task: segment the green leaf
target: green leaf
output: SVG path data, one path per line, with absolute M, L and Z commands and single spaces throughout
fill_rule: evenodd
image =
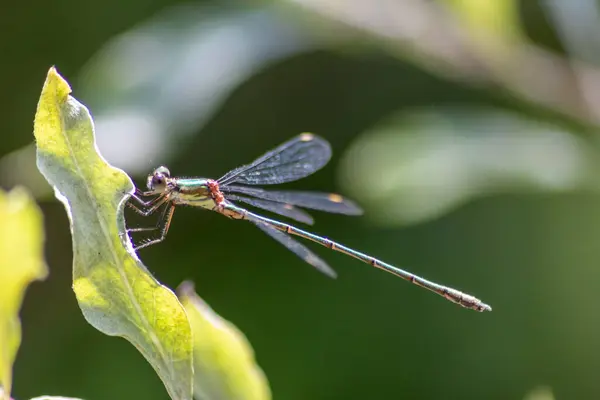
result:
M 508 34 L 513 35 L 521 32 L 520 30 L 521 22 L 519 16 L 519 5 L 517 0 L 506 0 L 495 2 L 482 2 L 478 0 L 445 0 L 443 1 L 457 13 L 461 15 L 469 23 L 470 27 L 481 31 L 492 32 L 503 36 Z
M 82 399 L 76 398 L 67 397 L 55 396 L 39 396 L 41 397 L 36 397 L 29 400 L 80 400 Z
M 541 386 L 532 390 L 528 393 L 526 395 L 523 400 L 555 400 L 555 397 L 551 388 L 546 386 Z
M 440 217 L 475 199 L 501 193 L 566 193 L 576 190 L 600 191 L 597 176 L 600 160 L 587 143 L 557 126 L 526 118 L 519 114 L 488 107 L 456 107 L 404 110 L 368 130 L 352 144 L 342 160 L 343 183 L 348 194 L 367 208 L 366 214 L 382 225 L 405 225 L 421 223 Z
M 186 308 L 194 336 L 194 395 L 197 400 L 271 400 L 271 393 L 267 379 L 262 370 L 256 363 L 252 347 L 242 332 L 231 323 L 217 314 L 197 295 L 191 282 L 184 282 L 177 290 L 182 303 Z
M 519 2 L 515 0 L 487 1 L 475 0 L 445 0 L 444 2 L 455 14 L 461 26 L 471 32 L 471 39 L 487 47 L 489 51 L 500 50 L 501 46 L 522 41 L 525 39 L 522 29 L 519 11 Z
M 13 189 L 9 194 L 0 190 L 0 364 L 0 383 L 4 388 L 4 394 L 0 393 L 1 398 L 10 399 L 12 372 L 12 367 L 21 339 L 21 327 L 18 315 L 26 287 L 34 280 L 44 279 L 47 275 L 47 269 L 43 257 L 43 246 L 44 238 L 42 214 L 35 202 L 27 192 L 22 189 Z
M 34 132 L 37 144 L 37 167 L 54 188 L 57 198 L 63 202 L 70 218 L 73 244 L 73 287 L 83 315 L 90 324 L 107 335 L 124 337 L 136 347 L 155 369 L 173 399 L 191 399 L 193 374 L 191 329 L 185 311 L 173 292 L 156 281 L 136 257 L 126 232 L 123 210 L 127 194 L 133 192 L 133 182 L 124 172 L 107 164 L 96 150 L 92 119 L 86 107 L 69 95 L 70 88 L 53 67 L 49 72 L 39 102 L 34 125 Z

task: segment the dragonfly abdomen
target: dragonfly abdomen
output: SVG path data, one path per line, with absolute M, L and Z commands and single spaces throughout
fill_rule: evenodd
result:
M 429 290 L 441 296 L 454 303 L 466 308 L 478 311 L 491 311 L 491 307 L 475 297 L 445 286 L 437 284 L 406 271 L 381 261 L 375 258 L 335 242 L 330 239 L 307 232 L 288 224 L 266 218 L 230 204 L 226 202 L 223 209 L 235 216 L 238 219 L 247 219 L 259 221 L 269 225 L 278 230 L 288 234 L 293 235 L 307 239 L 338 252 L 348 255 L 372 266 L 390 273 L 414 284 Z

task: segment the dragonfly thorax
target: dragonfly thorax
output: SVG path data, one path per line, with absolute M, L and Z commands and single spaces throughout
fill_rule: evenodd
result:
M 199 178 L 179 178 L 174 181 L 174 189 L 172 190 L 171 197 L 174 202 L 178 204 L 183 204 L 198 207 L 202 207 L 210 209 L 214 208 L 219 202 L 223 200 L 216 181 L 211 179 Z

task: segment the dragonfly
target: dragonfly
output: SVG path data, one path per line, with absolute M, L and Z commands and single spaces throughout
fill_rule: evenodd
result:
M 271 191 L 256 186 L 280 184 L 298 180 L 314 173 L 324 167 L 332 156 L 331 147 L 327 141 L 313 134 L 303 133 L 282 144 L 248 164 L 232 170 L 216 180 L 205 178 L 172 176 L 165 166 L 157 167 L 147 178 L 147 192 L 137 189 L 126 204 L 141 216 L 149 216 L 164 207 L 156 226 L 129 229 L 130 232 L 154 231 L 155 235 L 134 247 L 138 250 L 162 242 L 166 238 L 176 207 L 189 206 L 211 210 L 232 219 L 249 221 L 319 271 L 331 277 L 336 277 L 336 272 L 324 261 L 292 236 L 296 236 L 319 244 L 330 249 L 347 255 L 404 279 L 416 285 L 429 290 L 460 306 L 481 312 L 491 311 L 491 307 L 475 297 L 452 288 L 438 284 L 343 245 L 325 237 L 319 236 L 286 223 L 257 214 L 239 205 L 246 204 L 311 226 L 315 220 L 303 209 L 308 209 L 348 215 L 362 215 L 362 209 L 352 201 L 334 193 L 298 191 Z

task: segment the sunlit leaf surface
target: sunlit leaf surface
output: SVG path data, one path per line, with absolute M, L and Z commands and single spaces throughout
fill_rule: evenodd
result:
M 178 288 L 178 295 L 188 314 L 194 336 L 194 366 L 195 370 L 194 389 L 194 395 L 197 400 L 266 400 L 271 399 L 271 393 L 268 382 L 262 370 L 256 363 L 252 347 L 242 332 L 231 323 L 214 312 L 195 292 L 192 283 L 186 281 Z
M 28 193 L 20 189 L 15 189 L 8 193 L 0 191 L 0 386 L 4 387 L 4 394 L 0 393 L 0 397 L 9 398 L 11 389 L 12 367 L 21 339 L 21 326 L 18 314 L 27 287 L 30 282 L 46 278 L 47 270 L 43 257 L 43 243 L 44 239 L 42 215 L 35 202 Z
M 551 388 L 543 386 L 534 389 L 529 392 L 524 398 L 524 400 L 555 400 L 555 397 Z
M 37 160 L 39 169 L 55 189 L 57 197 L 64 203 L 70 219 L 73 239 L 73 287 L 86 321 L 107 335 L 124 337 L 132 343 L 154 367 L 173 399 L 192 399 L 192 347 L 190 326 L 183 308 L 172 291 L 158 283 L 126 246 L 131 249 L 125 230 L 123 211 L 126 194 L 133 190 L 133 184 L 125 173 L 107 164 L 96 150 L 91 117 L 87 109 L 70 95 L 70 86 L 51 68 L 44 86 L 36 114 L 34 129 L 37 146 Z
M 507 0 L 490 2 L 475 0 L 443 0 L 445 4 L 456 13 L 460 20 L 465 23 L 467 29 L 471 29 L 473 32 L 472 38 L 479 40 L 483 39 L 489 41 L 494 37 L 493 41 L 511 41 L 521 39 L 521 31 L 519 15 L 519 5 L 517 1 L 513 0 Z

